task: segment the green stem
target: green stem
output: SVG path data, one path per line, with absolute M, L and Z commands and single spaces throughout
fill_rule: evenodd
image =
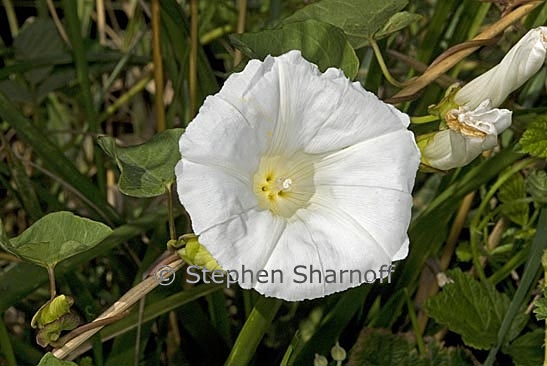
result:
M 48 265 L 47 270 L 49 279 L 49 283 L 50 293 L 51 299 L 54 299 L 56 295 L 56 285 L 54 267 Z
M 238 337 L 224 366 L 235 366 L 248 365 L 266 331 L 269 327 L 278 310 L 282 303 L 279 299 L 261 296 L 252 311 Z
M 10 1 L 12 0 L 3 0 L 3 4 L 5 9 L 8 20 L 11 36 L 14 39 L 17 35 L 19 30 L 18 25 L 17 19 L 12 2 Z
M 412 124 L 423 124 L 432 122 L 440 120 L 438 116 L 431 115 L 427 115 L 425 116 L 412 116 L 410 119 Z
M 410 297 L 407 289 L 405 287 L 404 294 L 407 305 L 410 320 L 413 328 L 416 341 L 420 355 L 424 356 L 426 353 L 425 345 L 420 328 L 416 315 L 415 309 Z
M 168 212 L 168 218 L 169 226 L 170 240 L 175 240 L 177 239 L 174 218 L 172 190 L 172 183 L 171 183 L 167 185 L 166 194 L 167 192 Z
M 381 52 L 377 43 L 374 39 L 370 38 L 369 41 L 384 76 L 389 83 L 396 87 L 401 88 L 404 86 L 394 78 L 389 71 L 386 65 Z
M 2 349 L 2 353 L 6 360 L 8 366 L 17 366 L 16 360 L 9 336 L 8 331 L 5 325 L 3 318 L 3 313 L 0 319 L 0 348 Z

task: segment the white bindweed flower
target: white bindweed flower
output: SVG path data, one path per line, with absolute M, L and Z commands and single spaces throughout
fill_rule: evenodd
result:
M 497 137 L 500 133 L 511 125 L 511 111 L 504 109 L 492 109 L 488 100 L 486 100 L 473 110 L 469 110 L 465 106 L 450 110 L 445 117 L 448 128 L 418 141 L 422 154 L 422 159 L 424 163 L 436 169 L 447 170 L 466 165 L 483 152 L 491 149 L 497 145 Z
M 542 67 L 545 61 L 547 44 L 547 27 L 543 26 L 531 30 L 514 45 L 498 65 L 473 80 L 462 87 L 454 96 L 454 102 L 461 106 L 465 105 L 471 110 L 476 108 L 479 104 L 488 99 L 493 108 L 497 107 L 503 103 L 510 93 L 520 87 Z
M 268 57 L 263 61 L 251 60 L 242 72 L 230 76 L 219 93 L 206 99 L 198 114 L 180 139 L 181 160 L 176 167 L 179 198 L 191 216 L 193 228 L 199 239 L 224 270 L 240 271 L 238 280 L 241 287 L 255 289 L 265 295 L 290 300 L 300 300 L 324 296 L 368 281 L 355 275 L 350 283 L 349 276 L 326 279 L 326 271 L 380 271 L 393 261 L 405 258 L 408 252 L 407 228 L 410 220 L 412 200 L 411 193 L 419 160 L 419 153 L 412 133 L 406 129 L 410 118 L 343 76 L 342 70 L 331 68 L 324 73 L 303 58 L 299 51 L 292 51 L 278 57 Z M 259 270 L 278 271 L 276 277 L 259 280 L 257 274 Z M 294 272 L 296 267 L 307 274 L 310 267 L 319 272 L 306 280 Z M 243 267 L 247 274 L 243 281 L 241 274 Z

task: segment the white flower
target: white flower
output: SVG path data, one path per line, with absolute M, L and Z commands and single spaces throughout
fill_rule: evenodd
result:
M 407 130 L 409 117 L 379 100 L 356 83 L 351 83 L 340 70 L 331 68 L 322 74 L 315 65 L 305 60 L 297 50 L 278 57 L 268 57 L 262 62 L 252 59 L 242 72 L 230 76 L 219 93 L 208 97 L 197 116 L 180 139 L 181 160 L 176 167 L 179 198 L 191 216 L 193 228 L 200 241 L 225 270 L 240 271 L 239 283 L 242 288 L 253 288 L 265 295 L 294 300 L 320 297 L 355 286 L 367 281 L 338 277 L 333 283 L 319 282 L 318 276 L 298 284 L 303 278 L 294 271 L 299 265 L 314 269 L 325 275 L 327 270 L 379 271 L 381 267 L 406 257 L 408 250 L 407 230 L 412 202 L 411 192 L 419 162 L 419 153 L 412 133 Z M 283 275 L 281 284 L 279 276 L 258 282 L 256 274 L 259 270 L 278 271 Z M 245 280 L 240 277 L 243 267 L 248 272 Z M 250 272 L 255 275 L 251 283 Z
M 539 27 L 531 30 L 514 45 L 498 65 L 473 80 L 465 85 L 455 94 L 454 102 L 461 106 L 465 105 L 471 110 L 476 108 L 479 104 L 488 99 L 490 100 L 490 105 L 494 108 L 502 104 L 509 94 L 521 86 L 541 68 L 545 62 L 547 42 L 547 27 Z
M 484 151 L 489 150 L 497 145 L 497 135 L 510 126 L 512 112 L 506 109 L 492 109 L 489 100 L 486 100 L 473 110 L 469 110 L 466 106 L 450 110 L 446 116 L 448 128 L 434 134 L 425 140 L 419 141 L 419 145 L 422 152 L 422 159 L 424 163 L 437 169 L 446 170 L 466 165 Z

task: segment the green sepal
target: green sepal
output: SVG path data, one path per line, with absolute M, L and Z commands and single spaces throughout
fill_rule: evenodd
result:
M 36 328 L 40 328 L 56 320 L 62 316 L 69 313 L 71 307 L 74 303 L 74 301 L 71 297 L 64 295 L 60 295 L 50 300 L 40 307 L 40 309 L 36 312 L 31 321 L 31 327 Z

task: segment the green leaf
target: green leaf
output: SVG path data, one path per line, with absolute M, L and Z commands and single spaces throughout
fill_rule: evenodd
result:
M 178 142 L 184 129 L 177 128 L 167 130 L 157 134 L 149 141 L 143 144 L 134 146 L 124 147 L 117 146 L 113 137 L 99 137 L 98 142 L 102 149 L 115 160 L 121 172 L 119 180 L 119 187 L 121 192 L 127 195 L 135 197 L 154 197 L 165 193 L 167 186 L 175 181 L 175 165 L 180 160 L 180 156 L 178 148 Z
M 415 14 L 400 15 L 394 16 L 407 5 L 408 0 L 324 0 L 307 6 L 296 12 L 285 20 L 285 24 L 294 22 L 298 22 L 312 19 L 331 24 L 343 30 L 347 36 L 349 41 L 354 48 L 359 48 L 368 45 L 370 38 L 382 38 L 405 27 L 417 19 Z
M 509 218 L 512 221 L 522 226 L 527 224 L 529 217 L 529 206 L 527 202 L 521 202 L 527 196 L 525 184 L 523 176 L 520 174 L 515 174 L 503 184 L 498 193 L 498 197 L 502 204 L 501 209 L 503 214 Z
M 538 299 L 533 303 L 535 307 L 533 311 L 535 315 L 537 320 L 543 320 L 547 319 L 547 298 L 543 297 Z
M 75 362 L 64 361 L 57 358 L 50 352 L 47 352 L 42 358 L 37 366 L 78 366 Z
M 522 151 L 526 152 L 533 156 L 540 158 L 547 158 L 547 116 L 540 116 L 532 122 L 522 136 L 520 140 Z
M 446 273 L 455 281 L 444 286 L 441 292 L 426 301 L 425 307 L 430 316 L 439 323 L 447 326 L 452 331 L 461 335 L 465 344 L 478 349 L 488 349 L 497 342 L 497 334 L 505 314 L 509 310 L 510 300 L 508 296 L 497 291 L 494 285 L 487 282 L 480 282 L 458 269 Z M 522 326 L 527 320 L 527 315 L 523 312 L 519 312 L 512 324 L 506 338 L 507 342 L 516 337 L 520 331 Z
M 53 267 L 58 263 L 72 256 L 92 248 L 108 236 L 112 231 L 109 227 L 101 223 L 85 218 L 80 217 L 68 212 L 61 211 L 49 214 L 37 221 L 18 236 L 8 240 L 0 220 L 0 245 L 6 250 L 28 261 L 44 267 Z
M 445 348 L 432 341 L 426 344 L 426 350 L 425 355 L 420 355 L 417 351 L 413 338 L 410 336 L 399 334 L 392 334 L 389 330 L 381 329 L 373 329 L 369 328 L 362 331 L 351 351 L 347 366 L 382 366 L 386 365 L 409 366 L 466 366 L 472 364 L 470 359 L 463 350 L 454 348 Z
M 31 321 L 31 327 L 36 328 L 40 328 L 56 320 L 62 316 L 70 312 L 70 309 L 74 302 L 73 298 L 63 295 L 59 295 L 45 303 L 36 313 L 33 317 Z
M 532 170 L 526 179 L 526 185 L 527 191 L 533 198 L 536 202 L 541 203 L 547 203 L 547 172 L 543 171 Z
M 403 12 L 399 12 L 393 15 L 378 32 L 374 34 L 374 38 L 378 40 L 384 38 L 405 28 L 413 23 L 419 21 L 422 17 L 421 15 L 404 11 Z
M 49 18 L 39 17 L 27 23 L 22 27 L 21 31 L 14 40 L 13 46 L 15 50 L 16 59 L 21 61 L 30 60 L 36 60 L 52 56 L 56 56 L 62 54 L 64 49 L 64 44 L 60 37 L 54 22 Z M 25 73 L 25 77 L 31 84 L 36 85 L 42 81 L 52 72 L 52 66 L 46 66 L 29 71 Z
M 529 332 L 517 338 L 508 346 L 503 349 L 504 352 L 512 357 L 513 362 L 515 366 L 537 366 L 543 364 L 544 352 L 544 342 L 545 330 L 540 328 L 530 332 Z
M 342 30 L 332 25 L 314 20 L 309 20 L 301 22 L 286 24 L 280 28 L 253 33 L 234 34 L 230 36 L 234 45 L 250 57 L 263 59 L 268 55 L 277 56 L 295 49 L 301 50 L 303 57 L 317 65 L 322 72 L 331 67 L 341 68 L 347 77 L 352 79 L 356 76 L 360 62 Z

